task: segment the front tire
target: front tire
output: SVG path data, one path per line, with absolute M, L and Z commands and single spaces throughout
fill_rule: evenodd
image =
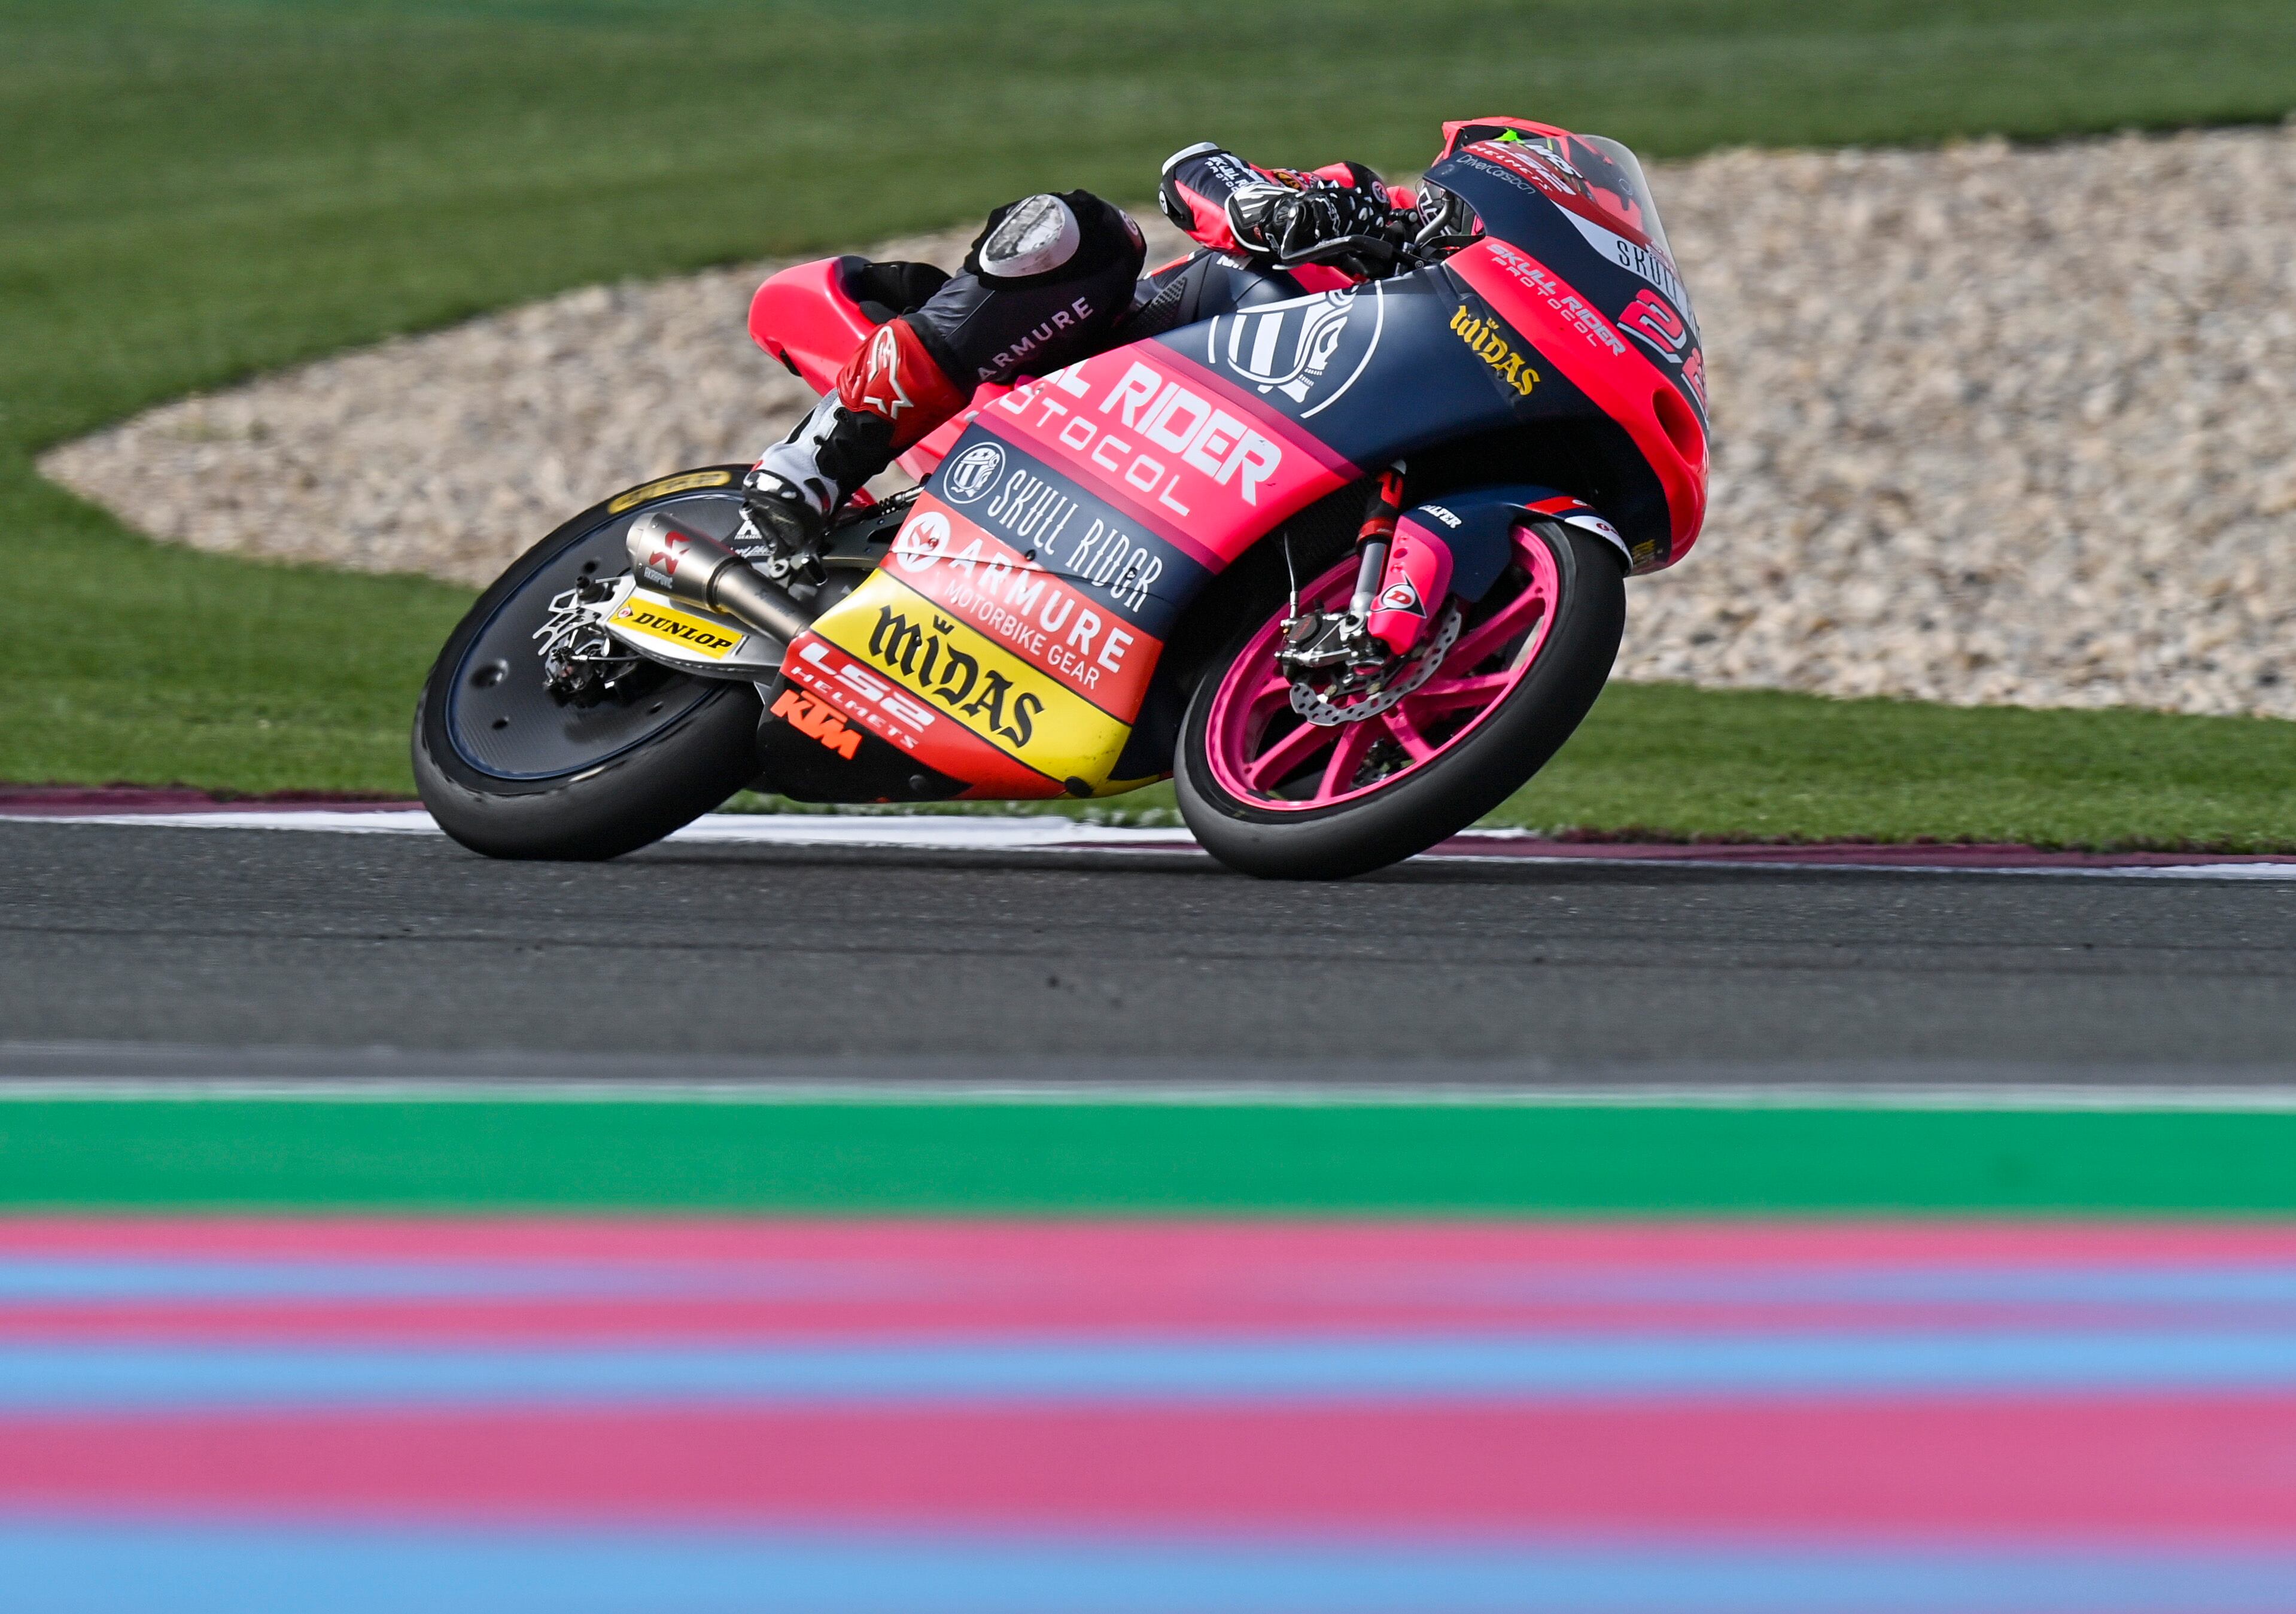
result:
M 634 696 L 586 709 L 557 704 L 545 690 L 532 635 L 549 616 L 549 599 L 587 577 L 612 577 L 628 567 L 624 542 L 630 522 L 648 511 L 676 505 L 680 524 L 722 538 L 739 522 L 738 467 L 717 467 L 669 478 L 601 503 L 565 523 L 523 554 L 478 601 L 443 647 L 420 696 L 412 740 L 412 763 L 421 799 L 447 834 L 473 851 L 498 858 L 594 860 L 614 857 L 657 840 L 718 805 L 756 777 L 759 701 L 752 684 L 652 669 Z
M 1378 717 L 1318 727 L 1296 715 L 1273 659 L 1283 610 L 1277 602 L 1208 666 L 1186 711 L 1174 766 L 1182 815 L 1205 848 L 1233 869 L 1266 879 L 1338 879 L 1360 874 L 1415 855 L 1477 821 L 1522 786 L 1568 740 L 1600 693 L 1614 664 L 1625 622 L 1624 571 L 1611 545 L 1576 528 L 1544 521 L 1516 528 L 1517 562 L 1466 617 L 1456 643 L 1422 688 Z M 1355 577 L 1351 556 L 1329 570 L 1302 597 L 1309 607 L 1342 606 Z

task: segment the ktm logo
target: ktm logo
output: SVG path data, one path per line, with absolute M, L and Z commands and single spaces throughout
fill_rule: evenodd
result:
M 1454 313 L 1448 327 L 1510 387 L 1522 397 L 1529 396 L 1540 379 L 1539 373 L 1508 342 L 1496 321 L 1477 315 L 1472 307 L 1463 303 Z
M 928 695 L 1022 748 L 1034 737 L 1034 718 L 1044 710 L 1044 701 L 1033 692 L 1016 692 L 1011 680 L 993 668 L 983 669 L 978 659 L 948 643 L 942 635 L 955 633 L 955 622 L 931 615 L 929 628 L 912 622 L 905 612 L 882 605 L 868 642 L 868 655 L 884 668 L 898 669 L 912 689 Z
M 812 738 L 846 760 L 854 759 L 861 740 L 860 732 L 847 727 L 841 716 L 823 702 L 795 689 L 784 689 L 771 709 L 771 716 L 786 720 L 795 730 Z

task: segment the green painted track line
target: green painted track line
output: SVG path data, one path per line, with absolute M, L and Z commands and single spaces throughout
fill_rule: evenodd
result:
M 767 1104 L 61 1100 L 0 1104 L 0 1208 L 559 1211 L 611 1209 L 859 1214 L 1710 1213 L 2284 1213 L 2296 1208 L 2296 1115 L 2284 1113 L 1992 1111 L 1229 1105 Z

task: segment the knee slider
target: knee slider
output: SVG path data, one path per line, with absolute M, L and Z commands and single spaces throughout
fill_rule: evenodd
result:
M 1136 225 L 1122 210 L 1086 191 L 1064 193 L 1039 193 L 996 209 L 973 246 L 964 267 L 990 286 L 1039 284 L 1090 278 L 1128 263 L 1136 275 L 1145 250 Z

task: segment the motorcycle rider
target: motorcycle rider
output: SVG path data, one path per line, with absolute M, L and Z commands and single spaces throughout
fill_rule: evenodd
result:
M 1140 291 L 1144 244 L 1137 225 L 1119 208 L 1083 190 L 1029 196 L 994 209 L 956 274 L 877 330 L 840 371 L 834 386 L 783 441 L 767 449 L 743 482 L 745 503 L 758 530 L 789 553 L 811 553 L 840 505 L 894 458 L 962 409 L 978 385 L 1051 372 L 1108 347 Z M 1159 203 L 1170 220 L 1204 247 L 1298 274 L 1311 291 L 1332 288 L 1385 272 L 1395 263 L 1393 242 L 1403 211 L 1415 205 L 1409 193 L 1390 192 L 1366 166 L 1346 162 L 1311 171 L 1254 166 L 1210 142 L 1179 151 L 1163 165 Z M 886 264 L 894 282 L 919 290 L 938 271 Z

